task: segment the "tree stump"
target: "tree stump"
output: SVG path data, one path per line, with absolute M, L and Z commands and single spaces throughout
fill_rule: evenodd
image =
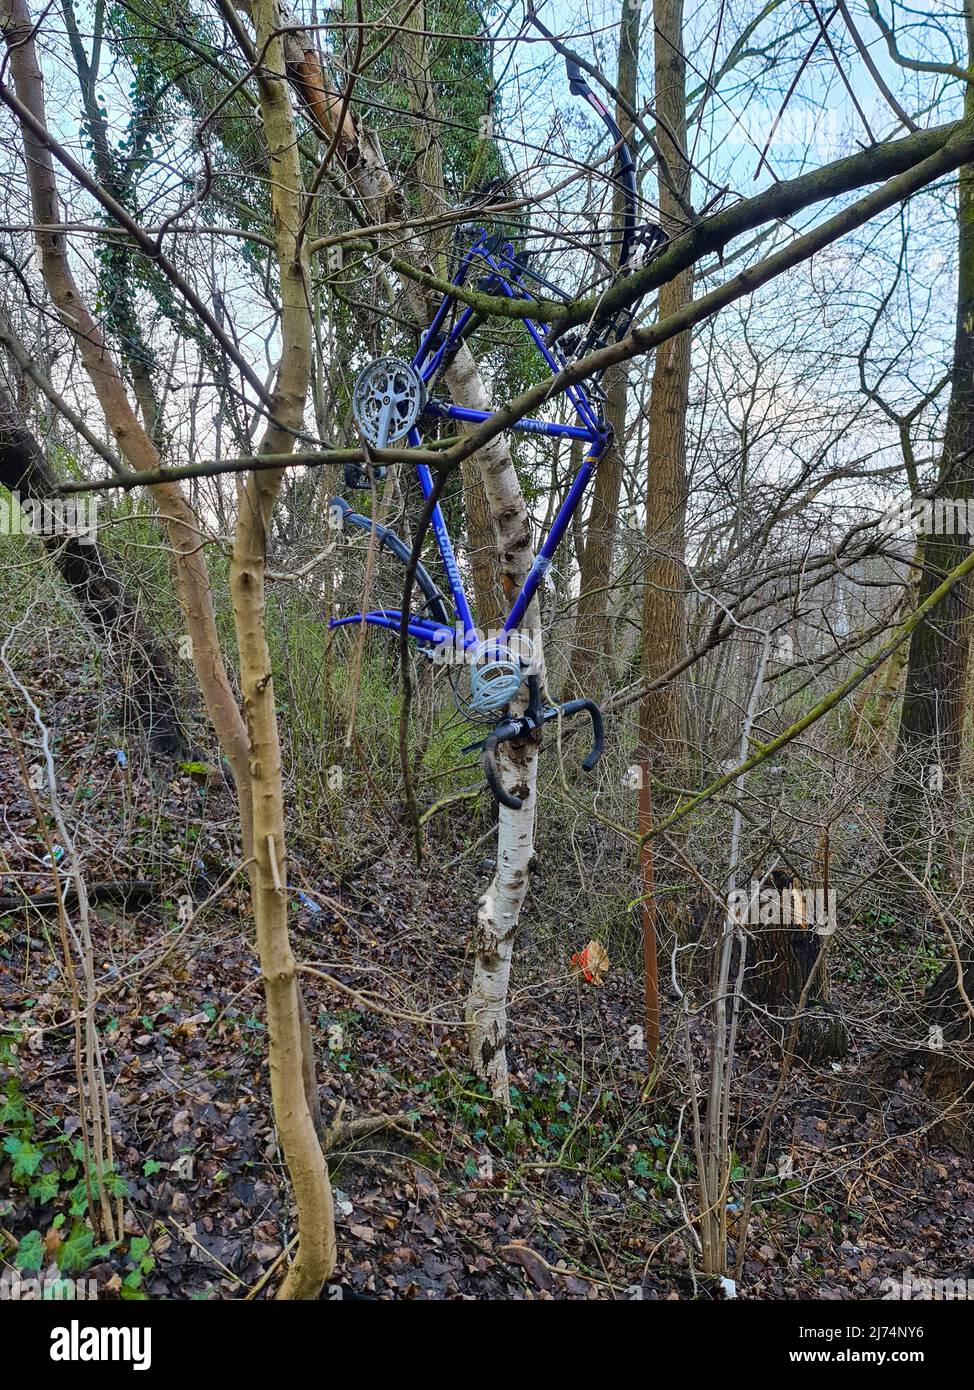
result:
M 748 956 L 744 987 L 746 997 L 765 1011 L 769 1021 L 778 1031 L 778 1045 L 783 1048 L 789 1040 L 803 992 L 811 979 L 792 1047 L 794 1054 L 810 1065 L 820 1065 L 847 1056 L 849 1044 L 848 1030 L 830 998 L 829 979 L 825 959 L 820 959 L 825 938 L 818 924 L 808 920 L 807 897 L 791 875 L 778 869 L 768 877 L 768 891 L 776 895 L 784 910 L 765 914 L 772 920 L 749 924 Z
M 943 1116 L 934 1127 L 934 1133 L 962 1153 L 974 1154 L 974 1019 L 958 988 L 958 969 L 952 960 L 929 987 L 924 998 L 923 1017 L 928 1027 L 923 1068 L 923 1089 L 929 1099 L 944 1108 Z M 969 946 L 961 955 L 964 991 L 969 1001 L 974 997 L 974 947 Z

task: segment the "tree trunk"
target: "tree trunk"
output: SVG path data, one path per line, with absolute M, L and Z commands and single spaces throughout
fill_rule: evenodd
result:
M 422 215 L 428 216 L 442 210 L 446 206 L 441 145 L 436 124 L 437 119 L 435 93 L 430 73 L 425 0 L 404 0 L 401 18 L 401 55 L 403 63 L 411 121 L 411 138 L 415 158 L 410 182 L 415 186 Z M 448 228 L 430 231 L 426 238 L 436 272 L 442 276 L 446 271 L 445 249 L 452 231 Z
M 298 1216 L 299 1249 L 282 1286 L 281 1297 L 314 1298 L 335 1263 L 334 1225 L 327 1169 L 304 1086 L 313 1069 L 305 1064 L 307 1037 L 303 1037 L 300 996 L 287 927 L 286 873 L 280 752 L 264 612 L 264 571 L 268 524 L 282 474 L 268 471 L 254 475 L 238 489 L 239 513 L 230 575 L 247 723 L 233 697 L 219 645 L 201 532 L 195 516 L 177 483 L 156 484 L 151 491 L 166 522 L 195 667 L 209 714 L 236 778 L 244 852 L 250 864 L 256 933 L 267 1002 L 272 1100 L 294 1190 Z M 297 255 L 301 175 L 287 85 L 275 0 L 260 0 L 253 6 L 266 77 L 260 88 L 265 135 L 271 156 L 271 194 L 280 271 L 282 360 L 273 397 L 272 419 L 261 448 L 275 452 L 289 451 L 302 422 L 310 369 L 310 314 L 305 273 Z M 57 188 L 50 151 L 26 126 L 23 131 L 41 269 L 47 291 L 71 333 L 107 421 L 128 464 L 142 472 L 159 464 L 158 451 L 132 409 L 117 367 L 73 277 L 60 224 Z M 0 0 L 0 23 L 18 96 L 39 124 L 45 126 L 44 89 L 34 43 L 34 29 L 24 0 Z
M 475 968 L 466 1007 L 470 1057 L 475 1070 L 489 1084 L 494 1097 L 507 1106 L 509 1099 L 507 1040 L 507 996 L 514 937 L 528 886 L 529 867 L 533 857 L 538 759 L 536 742 L 503 743 L 498 750 L 498 768 L 503 786 L 522 799 L 521 809 L 499 808 L 496 873 L 479 906 L 475 936 Z M 532 527 L 507 443 L 499 437 L 476 455 L 495 532 L 503 591 L 509 605 L 527 576 L 534 561 Z M 445 376 L 455 401 L 479 411 L 490 407 L 487 392 L 469 350 L 464 345 Z M 537 598 L 529 606 L 522 629 L 533 640 L 535 661 L 543 674 L 543 656 Z M 511 707 L 515 714 L 523 712 L 523 699 Z
M 25 125 L 23 133 L 36 244 L 46 290 L 71 335 L 106 420 L 128 465 L 142 472 L 159 466 L 159 454 L 128 400 L 123 381 L 101 331 L 80 292 L 69 263 L 66 234 L 61 230 L 60 205 L 52 157 L 47 147 Z M 235 779 L 244 828 L 249 825 L 247 731 L 229 681 L 220 649 L 202 535 L 194 513 L 177 483 L 156 484 L 150 491 L 165 523 L 196 673 L 209 715 Z M 37 58 L 33 24 L 25 0 L 0 0 L 0 27 L 17 96 L 38 123 L 46 128 L 44 85 Z M 244 853 L 250 853 L 244 829 Z
M 134 273 L 132 249 L 123 240 L 111 238 L 102 252 L 106 258 L 99 274 L 106 307 L 105 329 L 115 340 L 129 373 L 147 433 L 157 443 L 161 420 L 158 403 L 150 367 L 154 362 L 154 354 L 146 340 L 137 306 L 137 281 Z M 98 99 L 98 56 L 102 50 L 104 10 L 98 5 L 94 11 L 96 28 L 92 36 L 93 62 L 89 62 L 76 21 L 73 0 L 62 0 L 61 6 L 78 81 L 90 140 L 91 158 L 99 183 L 124 206 L 130 208 L 132 204 L 130 179 L 140 163 L 138 156 L 144 147 L 142 132 L 129 131 L 136 143 L 131 158 L 123 162 L 115 160 L 111 151 L 107 114 Z
M 150 754 L 188 759 L 193 750 L 182 728 L 179 712 L 179 686 L 160 644 L 95 539 L 45 535 L 40 538 L 96 636 L 102 640 L 121 681 L 126 702 L 141 725 Z M 39 502 L 57 498 L 57 483 L 37 440 L 20 419 L 11 399 L 0 389 L 0 483 L 26 501 Z
M 475 622 L 485 635 L 501 623 L 503 605 L 501 595 L 497 559 L 497 545 L 481 471 L 475 458 L 463 460 L 461 468 L 468 559 L 473 583 Z
M 239 509 L 229 576 L 239 652 L 241 688 L 249 737 L 253 855 L 251 888 L 257 944 L 266 999 L 272 1102 L 297 1207 L 298 1250 L 277 1296 L 286 1299 L 315 1299 L 336 1262 L 334 1211 L 327 1164 L 316 1129 L 317 1093 L 310 1030 L 303 1007 L 288 926 L 286 844 L 281 750 L 265 609 L 266 550 L 272 515 L 285 470 L 253 472 L 238 490 Z M 289 453 L 303 424 L 312 360 L 312 328 L 306 269 L 296 241 L 303 211 L 301 171 L 281 40 L 275 33 L 280 23 L 276 0 L 253 0 L 252 17 L 266 72 L 275 75 L 261 85 L 261 114 L 270 157 L 270 189 L 281 290 L 281 360 L 274 390 L 271 417 L 260 446 L 263 453 Z
M 597 468 L 580 571 L 578 607 L 570 663 L 571 682 L 576 692 L 595 696 L 612 683 L 609 663 L 612 625 L 607 621 L 616 530 L 625 458 L 629 380 L 627 364 L 618 364 L 605 375 L 606 416 L 613 433 L 612 445 Z M 625 106 L 637 108 L 638 49 L 641 7 L 624 2 L 620 24 L 617 89 L 623 101 L 617 101 L 615 118 L 624 136 L 629 139 L 633 127 Z M 614 196 L 614 221 L 617 233 L 622 227 L 623 193 L 617 186 Z
M 928 1031 L 923 1072 L 924 1093 L 934 1102 L 944 1105 L 944 1113 L 934 1129 L 944 1140 L 965 1154 L 974 1154 L 974 1007 L 971 1002 L 974 997 L 974 945 L 960 950 L 961 972 L 952 960 L 927 990 L 922 1012 Z
M 960 788 L 964 720 L 971 649 L 971 581 L 967 579 L 954 586 L 934 614 L 915 630 L 911 642 L 899 731 L 897 784 L 890 808 L 888 840 L 893 851 L 903 850 L 922 834 L 922 804 L 926 789 L 951 789 L 955 797 Z M 950 398 L 940 470 L 939 497 L 963 503 L 974 497 L 974 165 L 962 165 L 958 177 L 958 296 Z M 920 605 L 970 552 L 971 539 L 959 525 L 952 534 L 934 534 L 924 537 L 924 563 L 917 600 Z M 965 116 L 974 115 L 974 89 L 968 84 L 965 89 Z M 974 21 L 968 8 L 969 42 Z
M 690 370 L 691 334 L 688 329 L 657 349 L 651 388 L 648 437 L 647 540 L 649 551 L 644 578 L 642 675 L 651 681 L 678 662 L 685 650 L 685 595 L 686 423 Z M 656 106 L 660 119 L 657 139 L 667 167 L 659 172 L 659 199 L 663 229 L 672 237 L 684 229 L 687 220 L 680 204 L 689 201 L 690 173 L 686 155 L 685 58 L 683 48 L 683 0 L 654 0 Z M 683 682 L 677 681 L 643 699 L 640 712 L 641 741 L 654 764 L 654 774 L 668 785 L 684 785 L 687 775 Z M 661 321 L 684 307 L 692 297 L 692 270 L 686 270 L 659 289 L 657 316 Z
M 930 1128 L 934 1137 L 965 1154 L 974 1155 L 974 967 L 974 946 L 969 940 L 958 944 L 957 958 L 950 961 L 930 985 L 919 1008 L 913 1002 L 906 1007 L 900 1033 L 920 1033 L 913 1049 L 892 1053 L 885 1045 L 849 1080 L 845 1098 L 861 1112 L 884 1106 L 903 1072 L 918 1066 L 920 1082 L 925 1095 L 941 1112 Z

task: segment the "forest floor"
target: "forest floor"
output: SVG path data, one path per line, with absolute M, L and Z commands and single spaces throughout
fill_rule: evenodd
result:
M 531 951 L 532 932 L 544 918 L 543 860 L 522 928 L 511 1007 L 512 1117 L 505 1125 L 467 1072 L 461 1027 L 474 902 L 490 875 L 484 864 L 450 874 L 414 869 L 405 833 L 381 854 L 336 878 L 325 846 L 301 845 L 292 857 L 293 931 L 298 958 L 321 974 L 302 976 L 317 1038 L 325 1119 L 389 1115 L 395 1122 L 332 1153 L 342 1293 L 378 1298 L 659 1299 L 721 1298 L 726 1291 L 699 1272 L 684 1209 L 693 1210 L 691 1115 L 676 1102 L 679 1056 L 649 1093 L 638 1037 L 641 981 L 619 968 L 599 988 L 585 983 L 568 959 L 585 941 L 567 941 L 561 962 Z M 294 1231 L 280 1151 L 270 1119 L 262 1001 L 243 883 L 238 877 L 187 925 L 178 898 L 188 890 L 197 906 L 224 882 L 233 857 L 232 798 L 187 772 L 153 785 L 118 752 L 103 699 L 91 696 L 88 667 L 40 641 L 20 649 L 17 669 L 53 728 L 61 794 L 83 856 L 87 882 L 149 880 L 159 885 L 139 904 L 100 901 L 91 912 L 100 1030 L 113 1124 L 117 1196 L 126 1237 L 105 1251 L 93 1243 L 77 1159 L 79 1118 L 71 1007 L 55 913 L 23 908 L 0 911 L 0 1251 L 4 1273 L 52 1264 L 97 1280 L 105 1296 L 167 1298 L 268 1297 Z M 856 1112 L 843 1099 L 849 1070 L 870 1060 L 864 1050 L 834 1071 L 795 1070 L 772 1127 L 739 1297 L 877 1299 L 887 1279 L 974 1274 L 974 1180 L 968 1163 L 932 1139 L 914 1077 L 902 1069 L 881 1108 Z M 8 688 L 0 740 L 0 895 L 51 892 L 36 807 L 48 805 L 44 788 L 31 793 L 15 750 L 37 736 L 21 699 Z M 778 1060 L 764 1032 L 745 1020 L 739 1045 L 729 1218 L 732 1245 L 750 1151 L 778 1079 Z M 442 862 L 466 848 L 462 815 L 436 844 Z M 869 1000 L 868 976 L 836 981 L 835 999 Z M 664 1042 L 676 1031 L 676 1001 L 664 1001 Z M 671 1161 L 676 1130 L 684 1144 Z

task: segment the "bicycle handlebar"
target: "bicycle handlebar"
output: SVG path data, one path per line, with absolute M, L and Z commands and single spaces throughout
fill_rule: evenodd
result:
M 584 711 L 590 715 L 593 733 L 593 742 L 591 750 L 582 761 L 582 768 L 587 772 L 592 770 L 598 762 L 604 749 L 604 724 L 601 710 L 595 702 L 589 699 L 576 699 L 568 702 L 559 708 L 563 718 Z
M 499 744 L 516 734 L 519 725 L 514 724 L 514 734 L 509 734 L 505 737 L 501 737 L 501 730 L 496 730 L 484 740 L 481 762 L 488 788 L 496 801 L 509 809 L 518 810 L 523 806 L 523 799 L 506 791 L 501 781 L 496 762 L 496 751 Z
M 523 799 L 505 789 L 501 781 L 496 760 L 496 753 L 499 745 L 543 728 L 544 724 L 556 718 L 566 718 L 582 712 L 588 713 L 592 722 L 593 740 L 591 749 L 582 761 L 583 771 L 590 772 L 598 762 L 604 749 L 604 723 L 600 708 L 593 700 L 577 699 L 544 711 L 539 720 L 529 715 L 500 724 L 483 741 L 481 762 L 488 788 L 498 803 L 512 810 L 520 810 L 523 805 Z

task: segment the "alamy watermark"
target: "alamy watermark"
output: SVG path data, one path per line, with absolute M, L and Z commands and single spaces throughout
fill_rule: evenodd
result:
M 102 499 L 93 495 L 74 498 L 37 499 L 23 498 L 18 490 L 12 490 L 8 496 L 0 497 L 0 534 L 16 536 L 30 535 L 41 538 L 64 539 L 75 539 L 85 544 L 94 544 L 97 536 L 97 515 Z
M 961 1277 L 920 1277 L 913 1274 L 912 1268 L 908 1268 L 900 1279 L 886 1278 L 880 1285 L 883 1300 L 906 1301 L 974 1301 L 974 1278 Z
M 95 1278 L 75 1278 L 64 1276 L 54 1269 L 43 1273 L 31 1274 L 24 1273 L 14 1274 L 6 1273 L 0 1274 L 0 1302 L 63 1301 L 93 1301 L 98 1299 L 98 1284 Z
M 726 138 L 731 144 L 749 146 L 760 151 L 770 142 L 772 160 L 783 149 L 807 151 L 827 155 L 836 153 L 848 144 L 850 136 L 850 122 L 838 109 L 803 108 L 789 105 L 782 111 L 755 103 L 737 115 L 728 129 Z
M 924 498 L 912 498 L 892 506 L 880 519 L 880 527 L 887 534 L 907 533 L 913 535 L 974 535 L 974 499 Z
M 133 1371 L 149 1370 L 152 1360 L 151 1342 L 153 1330 L 149 1327 L 115 1326 L 82 1326 L 76 1318 L 67 1325 L 53 1328 L 50 1334 L 50 1357 L 51 1361 L 82 1362 L 131 1362 Z
M 823 936 L 829 936 L 835 932 L 837 925 L 837 902 L 835 889 L 763 886 L 760 881 L 752 879 L 748 887 L 733 890 L 728 897 L 728 914 L 738 925 L 791 926 Z
M 484 630 L 476 628 L 467 632 L 459 622 L 452 633 L 444 635 L 432 649 L 430 653 L 434 665 L 484 666 L 497 661 L 509 662 L 521 668 L 525 676 L 540 674 L 541 666 L 537 654 L 539 647 L 530 631 L 515 629 L 508 631 L 500 628 Z

